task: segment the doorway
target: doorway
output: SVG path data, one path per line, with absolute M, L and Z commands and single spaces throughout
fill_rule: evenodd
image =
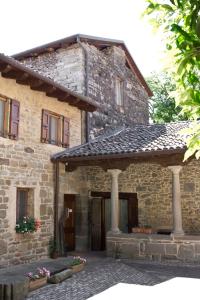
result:
M 111 196 L 110 192 L 91 192 L 92 201 L 91 202 L 91 223 L 90 221 L 91 229 L 91 250 L 96 251 L 105 250 L 106 246 L 106 232 L 110 231 L 111 225 L 111 202 L 110 200 Z M 124 233 L 131 233 L 132 227 L 138 226 L 138 201 L 136 193 L 119 193 L 120 206 L 119 209 L 119 229 Z
M 64 229 L 63 227 L 64 235 L 64 249 L 66 249 L 66 251 L 74 251 L 75 249 L 75 221 L 76 199 L 76 195 L 70 194 L 65 194 L 64 197 Z

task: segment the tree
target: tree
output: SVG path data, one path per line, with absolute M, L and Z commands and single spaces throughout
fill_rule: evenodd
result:
M 186 140 L 188 149 L 185 154 L 185 160 L 194 154 L 198 160 L 200 156 L 200 123 L 196 122 L 200 115 L 200 0 L 145 0 L 148 4 L 145 14 L 147 15 L 151 15 L 153 24 L 160 28 L 164 34 L 166 43 L 166 47 L 171 53 L 176 75 L 176 85 L 177 93 L 176 98 L 177 104 L 182 106 L 183 113 L 187 113 L 189 115 L 190 119 L 195 121 L 195 126 L 186 132 L 190 135 Z
M 152 73 L 152 75 L 147 78 L 146 79 L 150 87 L 154 94 L 150 101 L 149 105 L 150 111 L 150 116 L 151 120 L 155 123 L 164 123 L 178 121 L 187 119 L 186 115 L 182 115 L 180 106 L 176 106 L 175 99 L 172 95 L 172 92 L 174 92 L 176 88 L 176 86 L 175 81 L 171 78 L 169 74 L 165 72 L 161 72 L 163 73 Z

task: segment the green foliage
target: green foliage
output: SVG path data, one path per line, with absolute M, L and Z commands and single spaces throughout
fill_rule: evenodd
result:
M 73 257 L 73 259 L 70 264 L 70 266 L 80 265 L 81 264 L 85 264 L 86 263 L 86 259 L 80 257 L 80 256 L 77 256 Z
M 173 93 L 176 88 L 175 80 L 171 78 L 169 74 L 164 72 L 162 73 L 154 73 L 146 79 L 154 95 L 149 101 L 150 115 L 151 120 L 155 123 L 165 123 L 178 121 L 183 120 L 187 120 L 187 115 L 181 113 L 181 108 L 178 106 L 176 106 L 175 99 Z
M 165 34 L 166 47 L 168 51 L 171 51 L 173 62 L 172 62 L 175 67 L 176 78 L 176 85 L 177 93 L 176 98 L 177 104 L 183 106 L 183 113 L 187 113 L 191 120 L 197 120 L 200 115 L 200 0 L 146 0 L 148 6 L 145 12 L 146 15 L 151 15 L 153 19 L 153 24 Z M 187 141 L 187 144 L 189 148 L 185 155 L 185 159 L 196 153 L 197 153 L 196 157 L 199 158 L 200 143 L 199 145 L 200 129 L 195 126 L 196 130 L 192 132 Z
M 50 255 L 54 253 L 54 252 L 58 252 L 59 250 L 59 246 L 57 242 L 54 238 L 51 238 L 49 242 L 49 253 Z
M 36 220 L 33 218 L 27 217 L 25 217 L 17 223 L 15 228 L 17 233 L 24 233 L 22 234 L 28 233 L 32 233 L 36 231 L 37 231 L 37 229 Z

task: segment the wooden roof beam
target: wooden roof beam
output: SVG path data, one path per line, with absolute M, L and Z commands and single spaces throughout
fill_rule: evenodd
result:
M 6 63 L 1 63 L 0 66 L 0 72 L 4 71 L 9 65 Z
M 59 98 L 65 98 L 66 93 L 61 91 L 58 91 L 60 90 L 53 88 L 55 89 L 52 89 L 48 92 L 45 94 L 49 97 L 53 97 L 61 99 Z
M 16 70 L 16 69 L 11 67 L 10 69 L 9 66 L 5 69 L 5 70 L 0 73 L 2 73 L 2 77 L 6 78 L 17 79 L 19 76 L 20 78 L 23 73 L 21 70 Z

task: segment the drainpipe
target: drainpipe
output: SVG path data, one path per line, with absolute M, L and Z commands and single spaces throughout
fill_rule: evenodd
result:
M 88 53 L 84 46 L 83 45 L 80 40 L 80 36 L 77 36 L 77 42 L 80 46 L 82 50 L 84 55 L 85 67 L 85 90 L 84 95 L 87 97 L 89 93 L 88 82 L 88 75 L 89 71 L 88 73 L 89 68 L 88 61 Z M 90 134 L 89 125 L 89 113 L 87 112 L 85 112 L 86 124 L 85 123 L 86 127 L 85 133 L 86 141 L 87 143 L 89 140 L 89 132 Z
M 59 162 L 56 161 L 53 165 L 54 169 L 54 241 L 58 247 L 59 244 L 59 240 L 58 227 L 58 209 L 59 191 Z

